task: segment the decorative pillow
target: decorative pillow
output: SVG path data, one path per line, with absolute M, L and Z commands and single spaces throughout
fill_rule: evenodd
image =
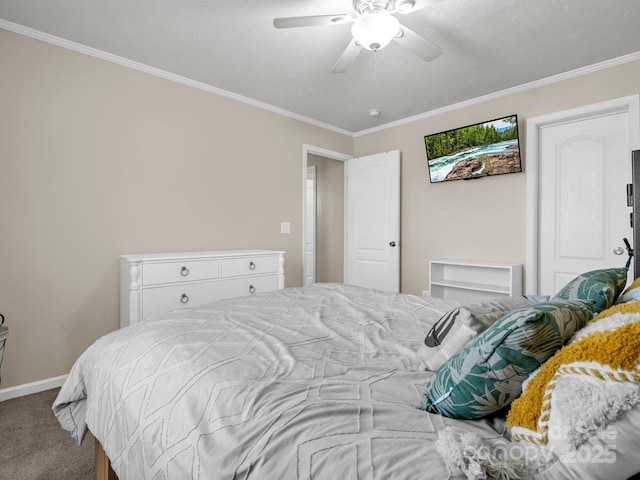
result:
M 548 302 L 550 299 L 550 295 L 533 295 L 529 294 L 524 296 L 531 302 L 533 303 L 537 303 Z
M 419 408 L 453 418 L 476 419 L 494 412 L 507 405 L 521 394 L 521 385 L 527 377 L 567 342 L 573 333 L 584 326 L 593 316 L 593 304 L 589 301 L 559 301 L 534 304 L 519 308 L 508 313 L 477 337 L 439 368 L 435 376 L 426 387 Z
M 482 302 L 459 307 L 443 315 L 434 325 L 426 337 L 421 351 L 428 369 L 435 371 L 448 359 L 468 343 L 479 333 L 485 330 L 501 317 L 506 312 L 531 303 L 526 297 L 498 297 Z
M 615 306 L 603 312 L 575 335 L 569 344 L 560 350 L 526 381 L 523 395 L 513 402 L 507 420 L 513 439 L 546 445 L 558 453 L 574 450 L 622 414 L 640 403 L 640 302 Z
M 632 302 L 640 300 L 640 278 L 637 278 L 623 293 L 616 301 L 617 304 Z
M 624 288 L 627 280 L 628 269 L 623 267 L 621 268 L 616 268 L 597 270 L 581 274 L 571 281 L 556 294 L 551 301 L 560 300 L 592 300 L 595 302 L 594 313 L 599 313 L 612 305 Z

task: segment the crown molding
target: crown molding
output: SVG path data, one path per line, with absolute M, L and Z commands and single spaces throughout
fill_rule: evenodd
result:
M 635 61 L 640 60 L 640 51 L 630 54 L 612 59 L 545 78 L 485 95 L 420 114 L 400 120 L 353 133 L 354 137 L 359 137 L 416 121 L 431 117 L 448 112 L 510 95 L 521 92 L 584 75 L 616 66 Z
M 57 46 L 81 53 L 142 72 L 224 97 L 258 108 L 340 134 L 355 138 L 374 133 L 452 111 L 543 86 L 584 75 L 634 61 L 640 60 L 640 51 L 531 82 L 478 97 L 413 116 L 367 129 L 355 132 L 347 130 L 247 97 L 144 64 L 75 42 L 11 22 L 0 18 L 0 28 Z
M 0 19 L 0 28 L 57 46 L 139 71 L 148 74 L 231 99 L 264 110 L 297 120 L 305 123 L 341 134 L 353 137 L 354 133 L 349 131 L 266 103 L 225 90 L 185 77 L 116 55 L 91 47 L 27 27 L 15 23 Z

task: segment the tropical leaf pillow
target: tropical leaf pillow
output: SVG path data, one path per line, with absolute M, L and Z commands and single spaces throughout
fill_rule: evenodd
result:
M 623 267 L 621 268 L 616 268 L 596 270 L 581 274 L 571 281 L 556 294 L 551 300 L 592 300 L 595 302 L 594 313 L 597 314 L 611 306 L 620 294 L 626 285 L 628 269 Z
M 583 327 L 593 316 L 593 302 L 579 300 L 538 303 L 516 309 L 506 314 L 489 328 L 479 335 L 441 366 L 425 389 L 419 408 L 431 412 L 454 418 L 477 419 L 492 413 L 507 405 L 520 395 L 523 381 L 567 342 L 574 332 Z

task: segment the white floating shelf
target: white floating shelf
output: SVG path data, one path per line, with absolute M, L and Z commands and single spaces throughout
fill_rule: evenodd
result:
M 454 260 L 433 260 L 429 262 L 430 293 L 433 297 L 456 300 L 462 303 L 468 303 L 498 296 L 522 296 L 522 265 L 518 264 L 483 262 L 477 262 Z

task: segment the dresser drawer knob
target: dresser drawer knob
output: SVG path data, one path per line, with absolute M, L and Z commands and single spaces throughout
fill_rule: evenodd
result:
M 250 285 L 249 289 L 249 293 L 251 294 L 255 293 L 256 290 L 254 286 L 252 285 Z
M 249 264 L 249 269 L 251 270 L 255 270 L 256 266 L 256 265 L 252 260 Z
M 185 277 L 189 275 L 190 272 L 186 266 L 183 266 L 180 272 L 181 276 Z
M 189 297 L 185 294 L 183 293 L 180 298 L 180 302 L 183 304 L 185 304 L 189 302 Z

